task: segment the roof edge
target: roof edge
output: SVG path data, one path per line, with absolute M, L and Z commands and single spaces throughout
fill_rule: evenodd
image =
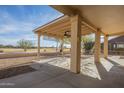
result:
M 64 16 L 61 16 L 45 24 L 41 26 L 34 29 L 33 32 L 35 33 L 42 28 L 53 23 L 53 22 L 61 20 L 61 19 L 69 16 L 66 15 L 62 15 Z

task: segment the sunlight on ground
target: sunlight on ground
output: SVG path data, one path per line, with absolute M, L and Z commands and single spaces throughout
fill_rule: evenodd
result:
M 96 66 L 94 62 L 94 58 L 92 57 L 88 58 L 87 58 L 81 61 L 81 74 L 94 78 L 96 78 L 100 80 L 101 79 Z M 34 61 L 40 64 L 41 65 L 45 63 L 47 63 L 51 65 L 66 69 L 70 70 L 70 58 L 66 57 L 54 57 L 56 58 L 43 59 L 39 61 Z
M 116 65 L 111 62 L 111 61 L 115 60 L 113 61 L 116 62 L 116 63 L 121 65 L 122 67 L 124 64 L 124 62 L 123 62 L 119 60 L 123 60 L 118 57 L 112 56 L 108 58 L 110 59 L 107 59 L 101 58 L 101 63 L 96 63 L 101 66 L 99 69 L 94 61 L 94 57 L 90 57 L 84 56 L 81 61 L 81 69 L 80 67 L 81 71 L 81 74 L 94 78 L 95 78 L 99 80 L 100 80 L 102 79 L 100 75 L 100 74 L 104 73 L 109 73 L 111 69 Z M 32 66 L 37 69 L 39 69 L 46 63 L 53 66 L 59 67 L 61 68 L 70 70 L 70 58 L 68 57 L 61 56 L 63 57 L 59 57 L 45 58 L 40 58 L 42 59 L 38 61 L 34 60 L 34 64 Z M 101 72 L 99 72 L 98 69 L 101 70 L 103 71 Z M 104 71 L 105 68 L 105 72 Z
M 38 67 L 38 65 L 43 65 L 45 63 L 55 66 L 60 67 L 66 69 L 68 69 L 69 71 L 70 65 L 70 58 L 62 57 L 53 57 L 55 58 L 51 58 L 43 59 L 38 61 L 34 60 L 34 62 L 39 63 L 35 65 Z M 36 67 L 35 66 L 35 68 L 36 68 Z
M 62 68 L 67 69 L 69 70 L 70 68 L 70 58 L 62 57 L 57 57 L 55 61 L 49 62 L 50 66 L 51 65 L 57 66 Z
M 82 60 L 81 71 L 82 74 L 85 75 L 90 76 L 88 77 L 96 78 L 100 80 L 101 80 L 100 75 L 99 76 L 98 70 L 94 62 L 94 58 L 92 57 L 90 57 L 90 58 Z
M 108 73 L 114 65 L 107 60 L 103 58 L 101 58 L 101 63 L 104 68 L 105 68 Z
M 117 64 L 121 66 L 124 66 L 124 59 L 119 56 L 115 56 L 117 57 L 113 56 L 108 58 L 110 59 L 110 60 Z

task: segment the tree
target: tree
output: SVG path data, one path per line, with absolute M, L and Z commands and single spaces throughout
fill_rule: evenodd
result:
M 66 38 L 66 37 L 62 40 L 60 40 L 60 52 L 64 52 L 63 51 L 64 44 L 70 44 L 70 38 Z
M 27 49 L 33 47 L 33 43 L 29 40 L 21 39 L 23 40 L 19 40 L 17 43 L 20 48 L 24 49 L 25 53 L 27 50 Z
M 85 53 L 90 53 L 93 48 L 94 44 L 94 39 L 90 36 L 85 36 L 81 38 L 82 43 L 82 47 L 85 51 Z
M 70 44 L 71 42 L 70 38 L 64 38 L 63 42 L 66 44 Z

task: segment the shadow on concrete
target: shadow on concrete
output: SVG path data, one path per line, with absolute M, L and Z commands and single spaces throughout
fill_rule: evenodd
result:
M 114 65 L 110 71 L 115 71 L 113 72 L 119 73 L 123 71 L 124 71 L 124 66 L 123 66 L 115 61 L 109 58 L 105 59 L 107 60 L 113 64 Z
M 96 88 L 103 87 L 107 88 L 110 87 L 119 87 L 117 86 L 113 83 L 112 82 L 112 81 L 107 80 L 107 75 L 109 74 L 106 70 L 101 63 L 95 63 L 101 78 L 101 80 L 97 79 L 98 78 L 93 78 L 89 76 L 81 74 L 75 74 L 71 72 L 67 69 L 64 69 L 64 68 L 49 64 L 50 63 L 38 64 L 40 63 L 36 64 L 42 66 L 38 69 L 41 71 L 46 72 L 44 73 L 51 75 L 49 76 L 53 76 L 52 78 L 41 84 L 36 86 L 37 87 L 76 87 L 74 88 L 80 87 L 84 87 L 89 88 L 98 87 Z M 52 84 L 52 85 L 50 84 L 51 82 Z
M 98 78 L 94 78 L 81 74 L 76 74 L 69 71 L 71 70 L 65 69 L 64 68 L 49 64 L 50 63 L 38 64 L 40 63 L 36 64 L 41 66 L 39 69 L 39 71 L 41 71 L 45 73 L 46 74 L 47 74 L 53 78 L 51 78 L 48 80 L 44 81 L 39 85 L 33 87 L 53 87 L 51 88 L 56 87 L 69 87 L 78 88 L 83 87 L 88 88 L 97 87 L 101 87 L 100 83 L 101 84 L 100 80 L 96 79 Z M 106 86 L 102 86 L 103 87 L 104 87 Z
M 106 78 L 106 77 L 108 73 L 101 63 L 102 62 L 99 62 L 95 63 L 95 64 L 97 68 L 98 73 L 99 73 L 101 80 Z
M 112 60 L 109 58 L 104 58 L 113 64 L 117 66 L 119 65 L 121 64 L 119 64 L 113 60 Z

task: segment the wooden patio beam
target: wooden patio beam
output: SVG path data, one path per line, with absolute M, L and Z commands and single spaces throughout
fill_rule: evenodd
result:
M 95 62 L 100 62 L 101 47 L 100 40 L 101 31 L 98 29 L 98 30 L 95 34 L 95 46 L 94 59 Z
M 63 5 L 52 5 L 50 6 L 57 10 L 61 12 L 66 15 L 70 15 L 68 16 L 78 14 L 80 15 L 80 12 L 77 10 L 69 6 Z M 81 18 L 82 20 L 83 25 L 84 24 L 90 28 L 94 31 L 97 31 L 97 27 L 87 20 L 87 19 L 83 17 Z
M 104 58 L 107 58 L 108 56 L 108 36 L 106 35 L 104 35 Z
M 75 73 L 79 73 L 80 71 L 80 58 L 81 54 L 80 56 L 81 50 L 81 20 L 79 15 L 74 15 L 76 16 L 72 16 L 71 19 L 71 68 L 70 66 L 71 71 Z
M 92 29 L 92 31 L 96 32 L 98 28 L 90 22 L 85 18 L 82 17 L 82 24 L 86 26 L 91 29 Z
M 124 35 L 124 31 L 121 32 L 108 34 L 108 36 L 117 36 L 118 35 L 119 36 Z

